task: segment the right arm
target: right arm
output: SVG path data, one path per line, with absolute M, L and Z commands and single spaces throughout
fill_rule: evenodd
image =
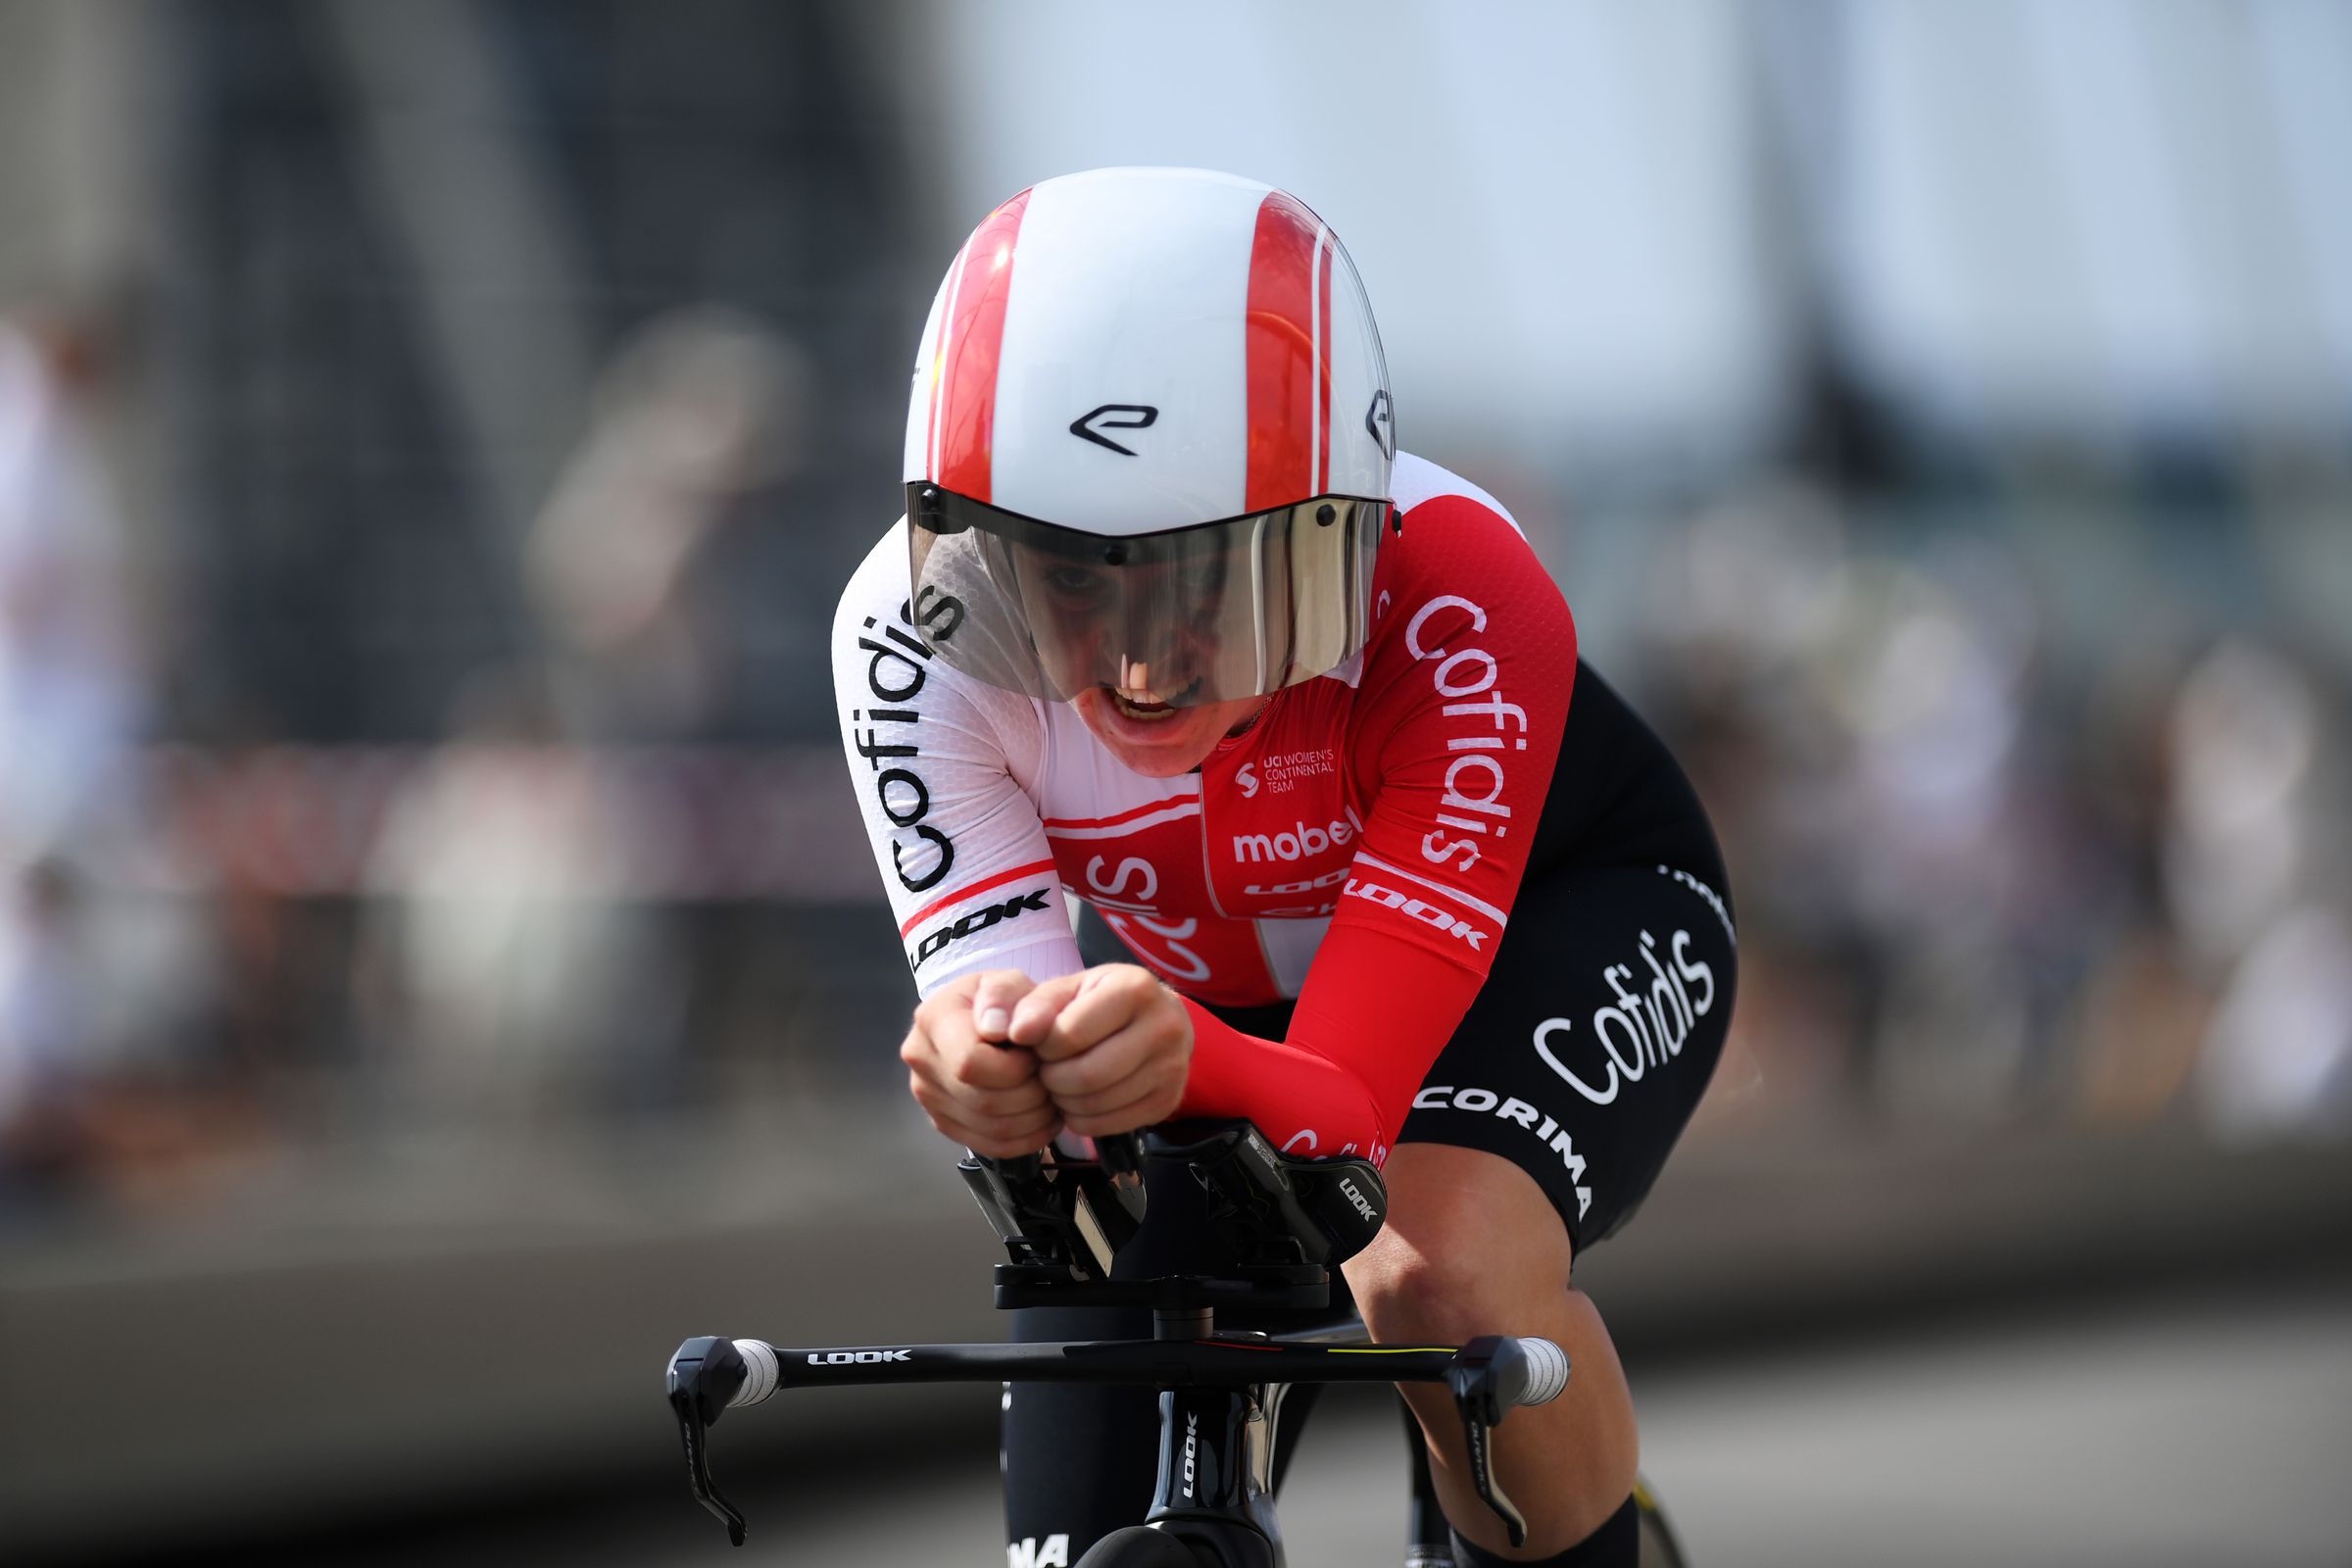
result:
M 912 617 L 954 612 L 936 600 L 920 608 L 908 603 L 903 522 L 870 553 L 846 589 L 832 627 L 833 673 L 845 753 L 861 815 L 921 1001 L 902 1048 L 914 1096 L 942 1132 L 988 1155 L 1021 1153 L 1042 1147 L 1060 1126 L 1029 1051 L 1005 1050 L 1011 1004 L 1036 982 L 1078 973 L 1084 968 L 1037 807 L 1014 773 L 1035 767 L 1039 733 L 1029 701 L 978 685 L 946 666 L 925 648 Z
M 985 687 L 949 667 L 923 646 L 907 597 L 904 523 L 889 532 L 852 577 L 831 628 L 833 674 L 845 754 L 858 807 L 916 987 L 927 999 L 960 976 L 991 968 L 1014 968 L 1039 981 L 1082 968 L 1051 849 L 1035 803 L 1015 773 L 1033 773 L 1043 731 L 1029 700 Z M 934 600 L 925 608 L 934 615 L 955 611 L 954 602 Z

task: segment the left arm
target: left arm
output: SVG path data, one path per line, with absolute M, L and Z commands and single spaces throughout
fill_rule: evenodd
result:
M 1314 958 L 1284 1042 L 1248 1037 L 1188 1003 L 1196 1039 L 1182 1114 L 1249 1115 L 1280 1145 L 1302 1152 L 1385 1154 L 1423 1080 L 1485 981 L 1523 875 L 1555 767 L 1576 667 L 1576 630 L 1564 600 L 1514 526 L 1469 497 L 1445 497 L 1416 508 L 1404 537 L 1416 556 L 1400 564 L 1391 614 L 1405 618 L 1379 640 L 1360 688 L 1361 733 L 1374 738 L 1377 792 L 1330 930 Z

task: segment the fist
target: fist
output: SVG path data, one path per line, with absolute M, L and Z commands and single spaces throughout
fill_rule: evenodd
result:
M 1006 1044 L 1013 1007 L 1036 989 L 1025 975 L 1007 969 L 963 976 L 945 987 L 917 1006 L 900 1054 L 909 1072 L 910 1092 L 938 1131 L 979 1154 L 1004 1159 L 1036 1152 L 1049 1144 L 1062 1126 L 1061 1116 L 1040 1075 L 1041 1060 L 1033 1052 Z
M 1035 1054 L 1036 1082 L 1067 1130 L 1090 1138 L 1121 1133 L 1168 1119 L 1176 1110 L 1185 1089 L 1195 1038 L 1191 1018 L 1176 995 L 1140 966 L 1109 963 L 1033 986 L 1011 1003 L 1007 1026 L 1008 1040 Z

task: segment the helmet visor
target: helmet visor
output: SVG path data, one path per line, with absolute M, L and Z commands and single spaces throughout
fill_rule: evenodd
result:
M 1368 631 L 1370 584 L 1388 502 L 1336 496 L 1156 534 L 1107 538 L 1020 516 L 922 483 L 907 486 L 914 619 L 926 641 L 949 664 L 991 685 L 1049 701 L 1066 701 L 1096 684 L 1145 692 L 1157 701 L 1182 707 L 1261 695 L 1329 671 L 1360 651 Z

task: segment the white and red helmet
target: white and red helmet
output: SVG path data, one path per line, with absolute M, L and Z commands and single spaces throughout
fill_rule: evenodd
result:
M 1061 701 L 1094 684 L 1142 689 L 1178 706 L 1261 694 L 1334 669 L 1363 646 L 1374 555 L 1388 519 L 1394 421 L 1381 343 L 1358 277 L 1334 232 L 1294 196 L 1253 181 L 1201 171 L 1117 168 L 1050 179 L 1005 201 L 979 225 L 952 263 L 929 314 L 915 368 L 905 449 L 915 620 L 946 662 L 995 685 Z

